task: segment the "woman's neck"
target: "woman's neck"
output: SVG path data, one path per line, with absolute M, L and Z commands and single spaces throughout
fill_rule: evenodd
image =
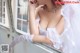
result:
M 60 9 L 61 9 L 62 6 L 60 5 L 52 5 L 54 4 L 50 1 L 47 2 L 49 3 L 46 3 L 47 8 L 45 10 L 49 12 L 54 12 Z
M 48 11 L 52 11 L 54 7 L 52 3 L 52 2 L 49 1 L 46 5 L 47 6 L 46 10 Z
M 47 15 L 50 16 L 46 18 L 51 21 L 51 20 L 54 21 L 59 21 L 57 20 L 61 19 L 61 9 L 58 9 L 55 13 L 51 12 L 47 12 Z

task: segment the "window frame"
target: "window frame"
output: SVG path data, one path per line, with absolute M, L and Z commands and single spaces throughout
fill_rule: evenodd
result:
M 15 3 L 14 7 L 15 5 L 14 10 L 15 8 L 14 17 L 15 15 L 14 19 L 15 17 L 14 21 L 14 25 L 16 32 L 23 34 L 27 34 L 28 31 L 28 27 L 29 28 L 27 24 L 28 24 L 28 19 L 26 20 L 18 18 L 17 11 L 18 13 L 18 8 L 20 8 L 18 5 L 18 0 L 16 0 L 12 2 L 16 2 Z M 27 29 L 27 32 L 22 31 L 22 27 L 23 21 L 27 22 L 26 27 L 27 25 L 26 31 Z M 18 22 L 17 24 L 18 19 L 19 21 L 20 19 L 22 23 L 21 26 L 21 30 L 17 29 Z M 26 7 L 25 6 L 25 8 L 26 8 Z M 22 14 L 22 16 L 23 16 L 23 15 Z
M 1 17 L 0 17 L 2 21 L 1 23 L 0 21 L 0 26 L 4 26 L 5 27 L 10 28 L 9 25 L 9 21 L 7 11 L 6 1 L 5 0 L 1 0 L 1 10 L 2 13 L 1 12 Z M 5 15 L 5 17 L 2 16 L 2 14 L 6 14 Z M 4 8 L 5 11 L 3 13 L 3 9 L 2 8 Z M 3 6 L 4 4 L 3 4 L 5 1 L 5 5 L 5 6 Z M 4 23 L 3 24 L 3 22 L 4 22 Z M 2 3 L 2 2 L 3 2 L 3 3 Z

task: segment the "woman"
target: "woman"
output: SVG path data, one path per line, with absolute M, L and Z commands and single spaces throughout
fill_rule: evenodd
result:
M 62 47 L 58 45 L 62 45 L 61 44 L 62 41 L 60 41 L 58 35 L 59 37 L 62 33 L 64 29 L 64 19 L 62 15 L 61 16 L 61 12 L 62 4 L 59 3 L 58 5 L 56 2 L 61 2 L 62 0 L 59 1 L 55 0 L 42 0 L 44 1 L 40 0 L 29 0 L 29 4 L 30 14 L 29 13 L 30 17 L 29 22 L 30 30 L 30 34 L 33 34 L 29 36 L 28 34 L 26 37 L 27 38 L 23 38 L 26 36 L 21 36 L 17 38 L 16 37 L 15 39 L 11 44 L 10 46 L 12 47 L 17 43 L 22 40 L 25 39 L 29 40 L 33 42 L 45 43 L 50 45 L 58 49 L 59 49 Z M 17 42 L 16 40 L 17 39 Z
M 20 36 L 17 38 L 11 43 L 10 47 L 12 47 L 18 42 L 22 40 L 27 40 L 28 42 L 28 40 L 32 42 L 46 43 L 47 44 L 52 46 L 57 49 L 59 49 L 63 51 L 63 53 L 78 53 L 80 52 L 79 49 L 80 47 L 78 46 L 80 46 L 78 41 L 76 40 L 78 39 L 74 39 L 77 37 L 74 37 L 78 32 L 79 34 L 79 29 L 75 29 L 75 25 L 77 24 L 72 24 L 73 22 L 76 23 L 78 22 L 74 21 L 74 19 L 77 20 L 78 20 L 78 18 L 76 19 L 73 17 L 76 17 L 76 14 L 73 8 L 74 8 L 74 5 L 65 5 L 62 3 L 63 4 L 59 3 L 55 3 L 58 2 L 62 2 L 62 0 L 29 0 L 29 10 L 30 8 L 29 13 L 29 17 L 31 18 L 29 18 L 30 34 L 25 35 L 21 36 Z M 73 18 L 72 21 L 71 18 Z M 15 41 L 16 39 L 18 40 L 16 41 Z M 77 32 L 75 31 L 78 30 Z M 77 35 L 78 38 L 79 36 Z M 78 6 L 77 4 L 76 6 Z M 76 10 L 76 7 L 75 8 Z M 66 10 L 68 11 L 65 11 Z M 76 43 L 78 44 L 75 44 Z
M 30 19 L 28 20 L 31 22 L 29 22 L 31 35 L 32 33 L 34 35 L 33 40 L 33 42 L 37 42 L 46 43 L 51 45 L 55 47 L 57 47 L 53 45 L 57 44 L 55 42 L 59 39 L 58 35 L 59 37 L 62 33 L 64 29 L 64 19 L 62 15 L 61 14 L 61 10 L 62 4 L 60 3 L 55 3 L 57 2 L 61 2 L 62 0 L 59 1 L 55 0 L 42 0 L 44 1 L 40 0 L 30 0 L 29 6 L 30 10 L 30 14 L 28 15 L 30 15 Z M 57 42 L 58 43 L 61 41 Z M 60 49 L 59 47 L 58 49 Z M 56 40 L 53 40 L 54 39 Z

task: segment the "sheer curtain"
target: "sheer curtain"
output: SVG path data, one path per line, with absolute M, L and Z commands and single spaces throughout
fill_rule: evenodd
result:
M 65 18 L 69 20 L 70 24 L 70 29 L 65 33 L 63 37 L 66 37 L 62 40 L 64 40 L 64 46 L 63 53 L 80 53 L 80 40 L 79 42 L 80 38 L 80 4 L 78 3 L 76 4 L 65 4 L 63 8 L 63 13 L 66 17 Z M 76 1 L 78 0 L 73 0 Z

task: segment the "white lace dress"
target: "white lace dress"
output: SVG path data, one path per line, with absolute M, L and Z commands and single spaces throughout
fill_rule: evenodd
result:
M 65 6 L 63 10 L 64 18 L 66 18 L 69 22 L 68 26 L 69 24 L 69 28 L 67 29 L 66 27 L 67 31 L 63 34 L 63 39 L 62 37 L 63 41 L 63 53 L 80 53 L 80 40 L 79 42 L 80 38 L 80 4 L 70 4 L 72 5 L 69 4 Z
M 56 49 L 60 49 L 62 46 L 63 50 L 63 53 L 80 53 L 80 40 L 79 42 L 80 38 L 80 27 L 79 29 L 80 25 L 80 9 L 79 11 L 80 5 L 78 4 L 68 4 L 64 5 L 61 11 L 62 16 L 64 16 L 65 23 L 64 28 L 64 30 L 62 34 L 60 35 L 57 33 L 56 28 L 47 28 L 47 30 L 46 30 L 40 27 L 42 26 L 39 26 L 41 36 L 42 35 L 46 35 L 46 36 L 50 38 L 50 39 L 53 43 L 56 42 L 56 43 L 57 44 L 53 45 Z M 39 19 L 38 18 L 37 23 L 39 23 Z M 47 35 L 48 35 L 49 36 L 47 36 Z

